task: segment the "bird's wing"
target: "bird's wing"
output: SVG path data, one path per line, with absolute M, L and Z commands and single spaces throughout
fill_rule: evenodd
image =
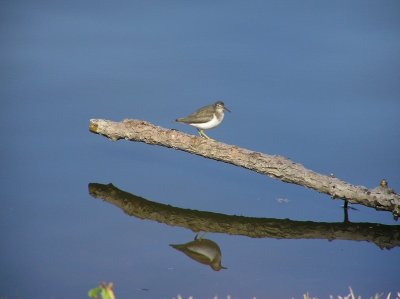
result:
M 210 121 L 212 119 L 213 111 L 213 106 L 206 106 L 199 109 L 188 116 L 183 118 L 179 118 L 178 121 L 182 122 L 193 123 L 202 123 Z

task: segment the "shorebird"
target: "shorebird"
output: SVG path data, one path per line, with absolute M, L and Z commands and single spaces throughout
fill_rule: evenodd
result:
M 220 125 L 224 118 L 224 111 L 231 111 L 226 107 L 222 101 L 218 101 L 215 103 L 201 108 L 189 115 L 185 117 L 176 119 L 176 122 L 180 122 L 196 127 L 198 131 L 200 136 L 209 139 L 213 140 L 205 134 L 204 130 L 212 129 Z

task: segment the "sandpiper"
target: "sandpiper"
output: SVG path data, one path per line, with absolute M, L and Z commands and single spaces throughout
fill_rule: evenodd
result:
M 204 131 L 205 130 L 211 129 L 216 127 L 223 121 L 224 117 L 224 111 L 231 111 L 226 107 L 222 101 L 217 101 L 216 103 L 201 108 L 186 117 L 176 119 L 177 122 L 181 122 L 196 127 L 198 131 L 200 136 L 208 139 L 212 139 L 206 135 Z

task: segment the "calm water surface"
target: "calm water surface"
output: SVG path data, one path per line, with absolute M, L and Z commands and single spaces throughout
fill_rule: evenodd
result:
M 344 225 L 342 202 L 299 186 L 294 186 L 229 165 L 168 149 L 123 141 L 113 142 L 88 131 L 89 118 L 104 118 L 118 121 L 127 118 L 145 119 L 158 125 L 195 134 L 195 129 L 171 121 L 219 98 L 232 110 L 221 126 L 207 134 L 218 140 L 269 154 L 283 155 L 315 171 L 336 176 L 351 183 L 374 188 L 385 177 L 393 189 L 400 190 L 400 86 L 399 34 L 400 6 L 397 1 L 263 2 L 226 1 L 202 3 L 178 1 L 132 2 L 72 1 L 57 3 L 50 1 L 9 1 L 2 4 L 1 19 L 1 150 L 0 226 L 2 241 L 0 252 L 0 298 L 85 298 L 88 290 L 103 281 L 114 283 L 117 298 L 172 298 L 180 294 L 197 298 L 226 297 L 229 293 L 234 298 L 300 298 L 307 292 L 314 296 L 347 295 L 349 285 L 364 298 L 380 293 L 399 291 L 399 223 L 388 213 L 357 206 L 348 213 L 350 224 Z M 214 242 L 202 252 L 218 254 L 225 269 L 217 271 L 169 245 L 193 242 L 199 222 L 209 232 L 203 237 Z M 109 183 L 136 200 L 133 210 L 125 210 L 119 198 L 106 193 L 94 194 L 93 186 L 106 188 Z M 390 239 L 392 246 L 384 246 L 380 242 Z M 187 209 L 212 213 L 192 213 Z

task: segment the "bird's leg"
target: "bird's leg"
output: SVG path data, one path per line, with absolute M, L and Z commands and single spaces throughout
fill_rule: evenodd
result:
M 194 240 L 200 240 L 204 238 L 207 233 L 208 232 L 200 232 L 198 233 L 197 233 Z
M 206 138 L 207 138 L 205 135 L 204 131 L 202 129 L 198 129 L 198 132 L 201 137 Z
M 215 140 L 211 138 L 205 134 L 204 130 L 200 129 L 198 131 L 200 136 L 207 139 L 211 140 Z

